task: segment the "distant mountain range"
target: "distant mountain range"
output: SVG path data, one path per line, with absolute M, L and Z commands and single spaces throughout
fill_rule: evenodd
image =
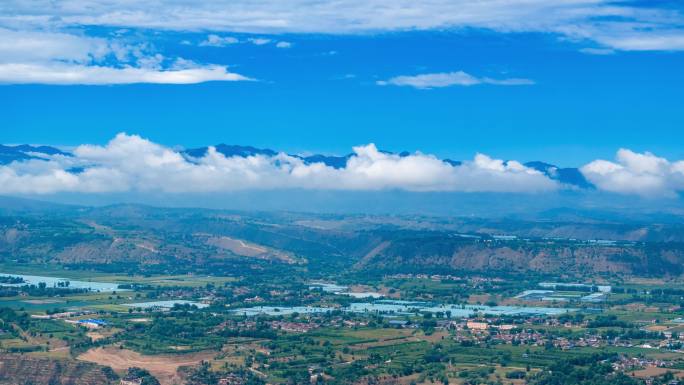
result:
M 15 161 L 24 161 L 34 159 L 43 159 L 47 157 L 56 155 L 71 156 L 71 154 L 54 147 L 46 146 L 18 145 L 14 146 L 0 145 L 0 165 L 5 165 Z M 595 188 L 584 176 L 578 168 L 562 168 L 555 165 L 539 161 L 525 162 L 525 166 L 536 170 L 561 183 L 583 189 L 590 189 Z M 250 146 L 219 144 L 215 146 L 217 152 L 227 157 L 232 157 L 236 156 L 243 157 L 258 155 L 273 156 L 278 154 L 276 150 L 258 148 Z M 342 156 L 316 154 L 310 155 L 290 155 L 303 160 L 305 164 L 321 163 L 337 169 L 345 168 L 347 161 L 354 155 L 350 153 Z M 203 157 L 208 151 L 208 146 L 183 150 L 182 155 L 193 158 Z M 463 162 L 446 158 L 442 161 L 453 166 L 459 166 Z M 409 156 L 411 153 L 405 151 L 397 154 L 402 157 Z
M 57 155 L 71 156 L 72 155 L 54 147 L 46 146 L 16 145 L 17 146 L 12 146 L 0 145 L 0 165 L 8 164 L 14 161 L 23 161 L 33 159 L 43 159 L 48 156 Z
M 69 206 L 18 198 L 0 196 L 0 260 L 45 266 L 52 264 L 122 273 L 133 271 L 162 274 L 219 274 L 223 272 L 250 272 L 288 274 L 294 266 L 318 273 L 322 272 L 375 274 L 418 273 L 461 274 L 468 271 L 483 274 L 536 272 L 541 275 L 597 277 L 641 276 L 650 277 L 678 276 L 684 273 L 684 226 L 680 216 L 667 223 L 659 222 L 656 216 L 643 216 L 635 221 L 624 218 L 632 212 L 602 213 L 577 211 L 573 208 L 557 210 L 555 214 L 540 214 L 537 220 L 464 216 L 390 215 L 309 213 L 286 211 L 244 211 L 189 208 L 167 208 L 133 204 L 119 204 L 108 206 Z

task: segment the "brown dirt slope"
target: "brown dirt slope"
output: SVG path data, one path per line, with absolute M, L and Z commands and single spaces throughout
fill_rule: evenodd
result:
M 27 383 L 40 384 L 83 385 L 107 385 L 112 383 L 106 376 L 102 366 L 70 360 L 31 357 L 24 355 L 5 354 L 0 356 L 0 385 L 22 385 Z
M 514 272 L 535 271 L 547 273 L 567 273 L 582 274 L 611 273 L 641 275 L 676 275 L 684 273 L 684 250 L 656 248 L 584 245 L 578 246 L 561 246 L 537 244 L 492 244 L 453 242 L 448 239 L 439 238 L 404 241 L 394 241 L 389 245 L 369 253 L 355 268 L 372 268 L 390 271 L 401 271 L 424 272 L 438 269 L 442 271 L 503 271 Z
M 167 355 L 145 355 L 126 349 L 122 349 L 111 347 L 104 348 L 94 348 L 79 356 L 79 360 L 91 362 L 110 366 L 115 370 L 121 372 L 126 370 L 130 367 L 138 367 L 146 369 L 159 380 L 162 385 L 174 385 L 182 382 L 178 374 L 178 369 L 183 366 L 193 366 L 198 364 L 203 360 L 210 360 L 217 352 L 201 352 L 189 354 Z

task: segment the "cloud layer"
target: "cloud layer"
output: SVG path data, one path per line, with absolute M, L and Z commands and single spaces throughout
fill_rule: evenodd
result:
M 194 157 L 135 135 L 121 133 L 105 145 L 80 145 L 73 150 L 73 156 L 40 154 L 40 159 L 17 161 L 0 167 L 0 194 L 50 194 L 64 192 L 97 193 L 125 192 L 186 193 L 217 193 L 233 191 L 295 189 L 346 191 L 402 190 L 411 191 L 536 193 L 578 188 L 562 184 L 538 171 L 512 160 L 504 161 L 479 153 L 471 160 L 460 163 L 446 162 L 432 155 L 419 153 L 397 155 L 379 151 L 374 144 L 356 146 L 343 167 L 334 168 L 322 163 L 308 163 L 299 157 L 286 154 L 242 156 L 226 156 L 211 146 L 201 157 Z M 615 161 L 595 160 L 580 168 L 580 172 L 600 191 L 655 198 L 672 198 L 684 191 L 684 160 L 671 161 L 648 152 L 638 153 L 622 148 L 617 154 Z
M 202 158 L 189 158 L 183 154 L 135 135 L 119 134 L 106 145 L 81 145 L 75 149 L 73 157 L 57 155 L 47 160 L 32 160 L 0 166 L 0 194 L 47 194 L 61 192 L 164 192 L 169 193 L 220 192 L 255 189 L 296 189 L 355 190 L 359 191 L 397 189 L 413 191 L 516 192 L 538 192 L 555 190 L 560 186 L 542 174 L 515 161 L 504 162 L 481 154 L 459 166 L 453 166 L 433 156 L 420 153 L 402 156 L 380 152 L 373 144 L 355 147 L 345 167 L 336 169 L 320 163 L 306 164 L 302 159 L 282 153 L 272 156 L 226 157 L 211 147 Z M 80 172 L 69 172 L 76 169 Z

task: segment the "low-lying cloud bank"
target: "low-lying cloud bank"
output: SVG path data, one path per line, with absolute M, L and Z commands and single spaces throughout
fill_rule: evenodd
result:
M 539 172 L 514 161 L 505 162 L 479 154 L 472 160 L 455 167 L 433 156 L 419 153 L 403 156 L 380 152 L 373 144 L 355 147 L 354 154 L 343 168 L 336 169 L 321 163 L 306 164 L 302 159 L 282 153 L 272 156 L 226 157 L 211 146 L 206 154 L 199 158 L 193 158 L 135 135 L 119 134 L 105 146 L 83 144 L 73 151 L 73 156 L 55 155 L 46 160 L 32 160 L 14 163 L 0 167 L 0 193 L 49 194 L 59 192 L 91 192 L 159 191 L 173 193 L 200 192 L 220 192 L 253 189 L 313 189 L 366 191 L 370 190 L 399 189 L 411 191 L 520 192 L 534 192 L 556 190 L 559 185 Z
M 299 157 L 281 153 L 274 155 L 226 156 L 211 146 L 203 156 L 196 158 L 137 136 L 121 133 L 105 145 L 80 145 L 73 152 L 73 156 L 58 154 L 36 159 L 17 161 L 0 167 L 0 194 L 50 194 L 66 192 L 89 193 L 149 192 L 162 193 L 214 193 L 251 190 L 303 189 L 308 190 L 359 191 L 399 190 L 414 191 L 536 193 L 571 188 L 517 161 L 503 161 L 478 153 L 472 160 L 457 164 L 446 162 L 434 156 L 418 152 L 404 156 L 379 151 L 374 144 L 355 147 L 344 167 L 336 168 L 320 163 L 308 163 Z M 671 197 L 684 190 L 684 161 L 672 162 L 649 153 L 640 154 L 627 150 L 619 150 L 616 162 L 597 160 L 579 169 L 599 190 L 611 192 L 646 196 Z
M 627 194 L 635 194 L 645 196 L 655 196 L 676 197 L 678 193 L 684 191 L 684 161 L 676 161 L 672 162 L 648 152 L 642 153 L 636 153 L 627 149 L 620 149 L 617 154 L 616 161 L 596 160 L 582 167 L 581 171 L 589 181 L 596 185 L 599 189 L 611 192 Z

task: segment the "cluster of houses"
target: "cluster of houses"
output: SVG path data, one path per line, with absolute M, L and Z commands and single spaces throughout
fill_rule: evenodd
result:
M 140 378 L 128 378 L 124 377 L 126 378 L 122 378 L 119 383 L 121 385 L 141 385 L 142 383 L 142 379 Z
M 271 328 L 287 332 L 292 332 L 305 333 L 310 331 L 319 327 L 319 325 L 314 323 L 297 322 L 281 321 L 271 321 L 270 324 Z
M 534 329 L 536 325 L 574 327 L 587 323 L 585 321 L 579 324 L 568 322 L 560 322 L 554 318 L 545 319 L 538 317 L 532 317 L 519 324 L 503 323 L 497 318 L 493 318 L 462 320 L 437 320 L 436 329 L 449 330 L 453 332 L 453 338 L 460 342 L 468 341 L 473 343 L 496 342 L 508 344 L 519 344 L 537 346 L 544 346 L 550 344 L 557 348 L 566 350 L 574 348 L 585 347 L 598 348 L 604 346 L 615 346 L 630 347 L 634 346 L 633 341 L 628 340 L 617 337 L 608 338 L 598 334 L 588 334 L 574 338 L 568 338 L 560 336 L 556 336 Z M 672 348 L 673 344 L 677 342 L 674 338 L 684 339 L 684 335 L 662 332 L 663 339 L 654 345 L 644 344 L 639 346 L 646 348 Z M 420 324 L 406 320 L 394 319 L 389 321 L 390 326 L 401 328 L 419 328 Z
M 627 371 L 636 369 L 640 368 L 653 367 L 665 368 L 673 366 L 673 362 L 660 359 L 649 358 L 643 357 L 636 357 L 620 356 L 619 360 L 612 363 L 613 369 L 617 371 Z
M 227 374 L 229 375 L 223 377 L 218 380 L 218 385 L 243 385 L 245 382 L 244 378 L 235 374 Z
M 399 274 L 387 275 L 383 278 L 388 279 L 429 279 L 433 281 L 464 281 L 465 278 L 462 276 L 435 274 L 419 274 L 401 273 Z M 467 280 L 473 283 L 503 282 L 504 280 L 500 278 L 490 277 L 468 277 Z

